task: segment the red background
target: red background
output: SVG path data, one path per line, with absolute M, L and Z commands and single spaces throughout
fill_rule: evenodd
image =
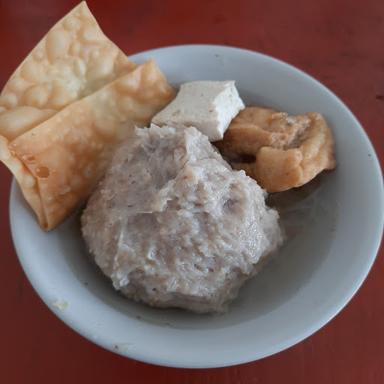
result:
M 384 383 L 384 301 L 381 296 L 384 289 L 383 267 L 384 261 L 382 250 L 366 282 L 346 309 L 329 324 L 310 338 L 288 350 L 260 361 L 230 368 L 206 370 L 188 370 L 157 367 L 125 359 L 97 347 L 76 334 L 62 323 L 47 309 L 34 292 L 23 274 L 13 249 L 8 222 L 8 200 L 11 177 L 7 170 L 0 166 L 0 240 L 0 301 L 2 308 L 0 319 L 0 382 L 8 384 L 17 383 L 90 383 L 113 382 L 144 383 L 263 383 L 362 383 L 369 384 Z M 358 117 L 372 140 L 383 165 L 384 157 L 384 2 L 380 0 L 314 0 L 302 1 L 254 0 L 242 1 L 196 0 L 192 2 L 165 0 L 159 1 L 89 0 L 89 6 L 107 34 L 128 54 L 160 46 L 190 43 L 209 43 L 239 46 L 263 52 L 284 60 L 306 71 L 318 79 L 340 96 Z M 55 22 L 77 3 L 69 0 L 0 0 L 0 86 L 4 83 L 22 59 Z

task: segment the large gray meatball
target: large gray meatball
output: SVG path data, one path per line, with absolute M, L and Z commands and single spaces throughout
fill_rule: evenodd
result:
M 198 132 L 195 128 L 181 129 L 153 126 L 146 129 L 137 129 L 132 137 L 119 147 L 104 178 L 90 198 L 82 217 L 82 227 L 84 238 L 97 264 L 112 281 L 115 288 L 128 297 L 159 307 L 179 307 L 198 312 L 215 312 L 225 310 L 226 304 L 236 296 L 240 286 L 257 271 L 257 262 L 280 245 L 281 239 L 277 212 L 265 206 L 265 192 L 242 171 L 233 171 L 209 142 L 207 137 Z

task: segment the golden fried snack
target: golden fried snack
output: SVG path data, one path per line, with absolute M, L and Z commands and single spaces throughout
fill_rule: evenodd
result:
M 104 35 L 85 2 L 82 2 L 56 24 L 35 47 L 14 72 L 2 90 L 0 97 L 0 135 L 9 140 L 13 139 L 49 118 L 69 104 L 90 94 L 110 82 L 134 69 L 136 67 L 117 46 Z
M 336 164 L 333 153 L 334 145 L 332 134 L 324 118 L 318 113 L 308 113 L 303 115 L 291 116 L 285 113 L 258 107 L 247 107 L 233 120 L 225 134 L 223 140 L 215 143 L 219 150 L 230 162 L 235 169 L 243 169 L 249 176 L 253 178 L 265 189 L 269 192 L 283 191 L 306 184 L 322 171 L 333 169 Z
M 26 199 L 36 213 L 41 227 L 47 230 L 52 229 L 69 215 L 77 205 L 85 199 L 104 172 L 116 144 L 128 136 L 135 125 L 146 126 L 155 114 L 174 98 L 175 92 L 154 62 L 149 61 L 92 94 L 69 105 L 44 122 L 7 143 L 5 138 L 0 138 L 0 159 L 10 168 L 17 180 Z

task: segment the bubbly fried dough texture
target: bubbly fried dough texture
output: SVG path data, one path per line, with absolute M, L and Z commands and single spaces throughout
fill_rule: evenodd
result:
M 18 182 L 26 199 L 37 215 L 41 227 L 47 230 L 53 228 L 68 216 L 90 193 L 96 183 L 103 174 L 116 144 L 127 137 L 135 126 L 146 126 L 153 116 L 174 98 L 175 92 L 154 62 L 149 61 L 90 95 L 69 105 L 44 122 L 9 142 L 4 137 L 0 138 L 0 158 L 11 170 Z
M 5 85 L 0 96 L 0 134 L 7 139 L 11 140 L 51 117 L 67 105 L 88 95 L 112 81 L 134 69 L 136 67 L 117 46 L 104 35 L 98 24 L 85 2 L 82 2 L 56 24 L 51 29 L 18 67 Z
M 57 23 L 50 30 L 17 68 L 5 85 L 0 95 L 0 159 L 10 170 L 17 180 L 27 201 L 36 213 L 40 223 L 44 223 L 43 211 L 37 183 L 24 164 L 9 150 L 9 142 L 55 115 L 59 111 L 72 102 L 76 101 L 100 88 L 109 82 L 133 70 L 137 66 L 128 59 L 122 51 L 104 35 L 86 4 L 82 2 Z
M 219 150 L 230 162 L 235 169 L 244 169 L 249 176 L 253 178 L 265 189 L 269 192 L 279 192 L 304 185 L 324 170 L 332 170 L 336 165 L 334 154 L 334 143 L 332 133 L 325 120 L 321 114 L 313 112 L 295 116 L 290 116 L 286 113 L 259 107 L 246 107 L 232 122 L 225 134 L 223 140 L 215 143 Z
M 135 66 L 117 46 L 104 35 L 85 2 L 82 2 L 57 23 L 49 31 L 18 67 L 5 85 L 0 96 L 0 134 L 11 140 L 47 119 L 72 102 L 90 94 L 120 76 L 132 70 Z
M 11 171 L 17 180 L 25 198 L 36 214 L 43 229 L 51 229 L 67 217 L 74 207 L 87 196 L 103 171 L 115 143 L 126 137 L 132 126 L 148 124 L 153 115 L 173 98 L 174 92 L 156 65 L 150 62 L 137 68 L 116 45 L 105 36 L 86 4 L 82 2 L 57 23 L 36 46 L 15 71 L 2 90 L 0 97 L 0 159 Z

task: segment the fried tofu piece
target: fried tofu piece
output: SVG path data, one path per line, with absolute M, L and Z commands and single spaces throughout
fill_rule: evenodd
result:
M 283 191 L 306 184 L 324 170 L 331 170 L 337 165 L 334 156 L 334 143 L 332 133 L 325 120 L 321 114 L 313 112 L 295 116 L 290 116 L 286 113 L 276 111 L 271 109 L 256 107 L 247 107 L 232 121 L 222 141 L 214 143 L 235 169 L 244 169 L 249 176 L 253 178 L 265 189 L 269 192 L 276 192 Z

